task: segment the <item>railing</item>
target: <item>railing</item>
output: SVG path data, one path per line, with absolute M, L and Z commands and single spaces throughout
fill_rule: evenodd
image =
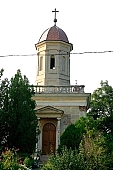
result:
M 82 85 L 77 85 L 63 86 L 40 86 L 36 85 L 38 86 L 33 86 L 34 90 L 36 94 L 40 94 L 53 93 L 53 94 L 56 93 L 60 94 L 61 93 L 84 93 L 84 87 L 86 86 Z

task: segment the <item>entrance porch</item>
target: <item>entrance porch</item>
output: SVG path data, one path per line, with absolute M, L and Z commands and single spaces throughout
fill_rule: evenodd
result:
M 38 118 L 39 121 L 38 122 L 39 124 L 38 125 L 41 132 L 39 136 L 38 137 L 38 142 L 36 146 L 36 151 L 41 150 L 42 154 L 43 155 L 52 154 L 50 153 L 55 153 L 55 152 L 58 147 L 60 143 L 60 121 L 62 116 L 64 112 L 63 111 L 50 106 L 45 106 L 47 107 L 43 107 L 37 110 L 36 109 L 36 114 Z

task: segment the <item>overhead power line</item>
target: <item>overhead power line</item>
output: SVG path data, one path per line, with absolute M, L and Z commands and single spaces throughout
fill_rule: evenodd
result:
M 20 56 L 36 56 L 38 54 L 13 54 L 15 55 L 12 54 L 10 55 L 0 55 L 0 57 L 7 57 Z
M 98 52 L 94 51 L 96 52 L 85 52 L 73 53 L 70 54 L 86 54 L 90 53 L 94 54 L 99 53 L 112 53 L 113 51 L 96 51 Z
M 113 53 L 113 51 L 96 51 L 92 52 L 78 52 L 70 53 L 71 55 L 75 55 L 86 54 L 95 54 L 108 53 Z M 7 57 L 20 56 L 35 56 L 38 54 L 12 54 L 10 55 L 0 55 L 0 57 Z M 53 55 L 65 55 L 67 54 L 65 53 L 58 53 L 56 54 Z M 41 55 L 45 55 L 43 54 L 41 53 Z M 67 53 L 68 56 L 69 53 Z M 48 55 L 50 55 L 49 53 Z M 46 53 L 46 55 L 47 55 L 47 54 Z

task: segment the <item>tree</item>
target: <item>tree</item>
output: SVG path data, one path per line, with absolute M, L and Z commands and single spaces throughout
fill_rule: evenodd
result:
M 76 150 L 80 149 L 79 148 L 79 145 L 82 139 L 83 135 L 86 131 L 85 128 L 88 127 L 91 129 L 94 128 L 95 125 L 94 124 L 93 118 L 89 116 L 85 116 L 87 117 L 81 117 L 74 123 L 76 124 L 71 124 L 67 127 L 63 133 L 60 138 L 60 145 L 58 149 L 59 152 L 63 146 L 65 146 L 69 149 L 71 148 L 73 150 L 77 149 Z
M 108 81 L 104 82 L 102 80 L 100 84 L 101 86 L 101 87 L 95 90 L 92 95 L 91 97 L 90 110 L 89 114 L 92 116 L 93 116 L 94 119 L 96 119 L 100 117 L 102 118 L 111 116 L 111 115 L 113 112 L 113 89 L 108 83 Z
M 36 136 L 37 118 L 35 112 L 35 101 L 31 99 L 32 95 L 34 95 L 34 92 L 32 88 L 30 87 L 29 82 L 26 76 L 23 76 L 23 78 L 20 70 L 18 70 L 13 79 L 12 77 L 11 79 L 6 92 L 5 98 L 3 102 L 4 104 L 1 110 L 2 110 L 2 119 L 0 123 L 4 126 L 5 140 L 6 140 L 5 145 L 8 144 L 6 145 L 10 148 L 14 147 L 19 148 L 21 152 L 24 152 L 31 153 L 34 151 L 36 142 Z M 39 132 L 38 130 L 37 133 Z
M 70 124 L 65 130 L 61 137 L 60 138 L 60 145 L 58 150 L 60 151 L 62 147 L 66 146 L 69 150 L 69 148 L 75 149 L 76 145 L 75 141 L 76 137 L 76 129 L 74 124 Z
M 97 127 L 100 132 L 104 135 L 106 141 L 106 145 L 108 152 L 112 154 L 113 152 L 113 120 L 113 88 L 108 83 L 108 81 L 105 82 L 101 81 L 101 87 L 94 91 L 94 93 L 92 95 L 90 107 L 90 110 L 88 114 L 94 118 L 94 119 L 97 123 Z
M 2 78 L 4 70 L 2 68 L 0 71 L 0 142 L 3 143 L 5 142 L 5 139 L 7 135 L 7 133 L 4 128 L 5 128 L 5 122 L 6 124 L 5 119 L 3 112 L 3 108 L 5 108 L 5 102 L 8 90 L 9 82 L 7 78 L 6 77 L 3 81 Z
M 89 128 L 89 126 L 86 126 L 85 129 L 86 132 L 83 135 L 80 145 L 79 150 L 80 151 L 79 154 L 82 154 L 84 158 L 85 169 L 98 170 L 107 169 L 105 170 L 109 169 L 109 165 L 107 163 L 109 159 L 109 157 L 106 151 L 105 143 L 105 139 L 103 135 L 97 130 L 96 126 L 93 128 Z

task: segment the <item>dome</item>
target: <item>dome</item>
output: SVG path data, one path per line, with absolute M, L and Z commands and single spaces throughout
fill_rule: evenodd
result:
M 57 41 L 55 40 L 59 41 L 63 41 L 67 43 L 69 43 L 68 38 L 65 32 L 61 29 L 55 25 L 53 26 L 50 28 L 49 28 L 43 32 L 43 33 L 40 38 L 38 43 L 39 43 L 46 40 L 49 41 L 55 41 L 53 40 Z

